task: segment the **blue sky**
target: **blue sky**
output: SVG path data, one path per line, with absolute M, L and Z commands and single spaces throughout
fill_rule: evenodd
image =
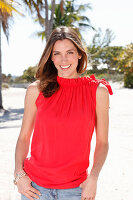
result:
M 33 66 L 37 64 L 45 47 L 45 40 L 43 43 L 40 38 L 33 36 L 33 33 L 41 28 L 39 26 L 34 24 L 30 17 L 23 18 L 21 17 L 15 17 L 15 21 L 10 30 L 9 45 L 8 44 L 5 37 L 2 32 L 2 72 L 6 74 L 18 75 L 22 75 L 24 70 L 28 68 L 29 66 Z M 120 45 L 124 46 L 133 42 L 133 28 L 132 24 L 133 16 L 133 0 L 120 1 L 122 0 L 113 0 L 109 1 L 105 0 L 94 0 L 89 2 L 91 3 L 92 9 L 85 13 L 90 19 L 92 25 L 97 29 L 99 26 L 104 31 L 108 28 L 112 30 L 115 34 L 115 38 L 110 45 Z M 94 31 L 89 30 L 83 33 L 88 45 L 91 41 L 93 34 L 94 36 Z M 82 0 L 83 3 L 87 2 L 87 0 Z

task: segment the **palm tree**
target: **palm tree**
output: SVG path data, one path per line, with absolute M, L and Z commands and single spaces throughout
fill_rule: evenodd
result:
M 32 0 L 22 0 L 24 4 L 28 7 L 32 15 L 36 14 L 37 20 L 35 21 L 38 21 L 43 28 L 43 30 L 45 26 L 45 32 L 46 41 L 48 40 L 49 36 L 52 31 L 53 27 L 53 23 L 55 7 L 55 0 L 52 0 L 50 14 L 49 12 L 49 8 L 48 1 L 46 0 L 45 1 L 41 0 L 36 0 L 38 1 Z M 42 32 L 40 34 L 41 35 L 45 34 Z M 44 16 L 46 17 L 42 17 L 42 15 Z M 49 18 L 50 15 L 50 20 Z M 39 33 L 37 34 L 39 35 Z
M 77 32 L 80 37 L 83 41 L 83 38 L 81 34 L 81 31 L 85 30 L 85 28 L 90 28 L 94 30 L 95 30 L 93 26 L 91 25 L 90 20 L 87 16 L 85 16 L 82 14 L 80 14 L 84 12 L 88 9 L 91 9 L 91 7 L 89 3 L 80 5 L 76 5 L 75 0 L 70 1 L 68 0 L 65 1 L 61 0 L 60 4 L 58 4 L 56 5 L 54 21 L 53 25 L 53 29 L 61 25 L 73 27 Z
M 74 1 L 74 0 L 71 1 L 67 0 L 66 1 L 62 0 L 60 2 L 60 3 L 55 5 L 55 9 L 53 21 L 53 28 L 51 25 L 51 31 L 55 28 L 61 25 L 73 27 L 76 31 L 81 39 L 85 42 L 81 34 L 81 31 L 85 30 L 85 28 L 90 28 L 94 30 L 95 30 L 93 26 L 91 25 L 90 20 L 90 19 L 82 14 L 80 13 L 82 13 L 88 9 L 91 9 L 91 7 L 89 3 L 82 5 L 76 5 Z M 34 21 L 39 21 L 39 22 L 42 27 L 43 30 L 39 32 L 36 33 L 36 35 L 42 38 L 42 40 L 46 37 L 46 42 L 47 40 L 46 26 L 44 31 L 44 23 L 46 19 L 41 15 L 40 20 L 39 18 Z M 52 5 L 50 5 L 49 8 L 50 11 L 52 9 Z M 50 36 L 50 31 L 49 34 Z
M 91 9 L 91 7 L 89 3 L 82 5 L 77 5 L 76 7 L 75 0 L 70 0 L 72 1 L 66 0 L 61 0 L 59 4 L 55 4 L 55 0 L 52 0 L 52 2 L 49 6 L 47 0 L 45 0 L 45 2 L 42 0 L 34 1 L 36 0 L 22 0 L 30 10 L 33 15 L 36 11 L 36 17 L 35 22 L 39 22 L 43 30 L 39 32 L 38 32 L 35 34 L 42 38 L 42 41 L 46 36 L 46 41 L 48 40 L 49 36 L 53 29 L 61 25 L 74 27 L 77 32 L 82 40 L 83 40 L 81 33 L 85 28 L 89 28 L 94 29 L 90 22 L 90 19 L 82 14 L 80 13 L 82 13 L 88 9 Z M 52 16 L 49 15 L 49 11 L 50 11 L 51 15 Z M 49 20 L 48 17 L 49 16 L 50 16 L 50 18 Z
M 84 12 L 88 9 L 91 9 L 91 7 L 89 3 L 80 5 L 76 5 L 75 0 L 70 1 L 68 0 L 65 1 L 61 0 L 60 4 L 57 4 L 56 7 L 54 21 L 54 26 L 56 27 L 60 25 L 72 26 L 73 27 L 81 29 L 81 27 L 85 28 L 86 27 L 94 29 L 91 25 L 90 23 L 90 19 L 82 14 L 80 14 Z
M 3 109 L 2 98 L 2 91 L 1 93 L 2 87 L 2 73 L 1 58 L 1 28 L 2 28 L 6 36 L 7 40 L 9 39 L 9 21 L 12 20 L 13 20 L 13 12 L 14 12 L 18 13 L 22 15 L 22 13 L 21 13 L 15 9 L 14 4 L 14 3 L 18 4 L 19 3 L 12 1 L 14 0 L 0 0 L 0 109 Z

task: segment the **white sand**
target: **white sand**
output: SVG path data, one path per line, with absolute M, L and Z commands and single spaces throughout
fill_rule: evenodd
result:
M 132 200 L 133 198 L 133 139 L 133 89 L 128 89 L 122 88 L 122 84 L 110 82 L 114 93 L 114 95 L 110 96 L 110 120 L 109 137 L 110 147 L 108 157 L 102 170 L 99 177 L 96 200 Z M 13 185 L 14 159 L 14 155 L 17 138 L 19 134 L 23 112 L 24 101 L 24 97 L 26 90 L 21 88 L 11 88 L 3 91 L 3 102 L 4 108 L 9 110 L 9 113 L 5 113 L 4 117 L 0 112 L 0 155 L 1 162 L 0 163 L 0 200 L 20 200 L 20 195 L 17 191 L 17 188 Z M 92 142 L 92 148 L 95 144 L 95 135 Z

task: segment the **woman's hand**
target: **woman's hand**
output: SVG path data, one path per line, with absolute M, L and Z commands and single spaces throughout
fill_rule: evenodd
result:
M 18 192 L 22 194 L 28 198 L 28 199 L 33 200 L 35 200 L 31 197 L 36 197 L 34 198 L 39 199 L 39 196 L 37 195 L 41 195 L 40 192 L 33 187 L 31 185 L 32 180 L 27 176 L 22 176 L 24 177 L 20 178 L 21 179 L 17 182 Z
M 80 186 L 82 189 L 82 191 L 81 200 L 95 200 L 97 185 L 97 178 L 89 175 L 86 180 L 82 183 L 81 182 Z

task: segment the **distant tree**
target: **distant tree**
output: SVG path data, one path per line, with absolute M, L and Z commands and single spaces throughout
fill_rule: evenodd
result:
M 112 69 L 117 70 L 118 68 L 119 63 L 119 59 L 118 59 L 120 55 L 123 50 L 123 47 L 121 46 L 109 46 L 107 47 L 102 49 L 102 50 L 99 56 L 102 62 L 102 63 L 107 64 L 108 70 L 110 71 Z
M 15 83 L 27 83 L 27 81 L 23 79 L 22 75 L 20 76 L 16 76 L 13 81 Z
M 24 79 L 28 82 L 32 82 L 35 81 L 35 77 L 34 77 L 36 72 L 37 66 L 31 67 L 31 65 L 28 69 L 24 70 L 22 77 Z
M 124 72 L 124 86 L 129 88 L 133 88 L 133 43 L 132 43 L 128 45 L 124 48 L 123 49 L 123 50 L 120 55 L 118 61 L 119 59 L 119 64 L 118 68 L 123 72 Z
M 92 41 L 90 45 L 89 44 L 87 48 L 88 52 L 90 65 L 91 65 L 93 69 L 97 69 L 97 66 L 102 63 L 103 63 L 102 59 L 104 58 L 105 61 L 104 51 L 105 52 L 106 52 L 110 44 L 115 37 L 113 32 L 109 29 L 106 29 L 104 34 L 101 29 L 100 27 L 94 35 L 92 39 Z
M 6 74 L 2 74 L 2 78 L 3 82 L 9 83 L 13 81 L 12 76 L 11 74 L 5 75 Z
M 130 68 L 132 68 L 133 60 L 133 43 L 130 44 L 123 48 L 123 50 L 120 55 L 119 58 L 119 69 L 120 69 L 124 72 Z

